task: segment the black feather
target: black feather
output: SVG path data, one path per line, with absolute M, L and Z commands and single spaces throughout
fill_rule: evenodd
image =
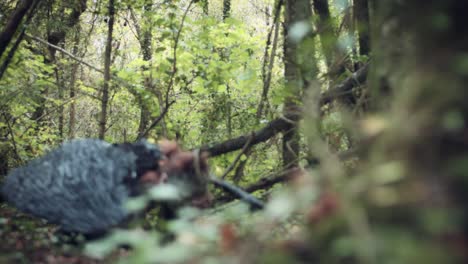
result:
M 98 233 L 124 222 L 129 215 L 124 205 L 132 191 L 128 182 L 135 182 L 144 171 L 150 169 L 157 169 L 157 160 L 162 157 L 157 146 L 143 141 L 132 144 L 113 145 L 100 140 L 89 139 L 74 140 L 64 144 L 40 158 L 33 160 L 25 166 L 13 170 L 6 178 L 2 190 L 5 199 L 19 209 L 25 212 L 45 219 L 52 223 L 58 224 L 66 231 L 75 231 L 83 233 Z

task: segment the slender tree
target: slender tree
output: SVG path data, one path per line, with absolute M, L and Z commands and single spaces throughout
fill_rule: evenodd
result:
M 22 0 L 18 2 L 18 3 L 14 11 L 10 16 L 5 26 L 0 33 L 0 57 L 1 57 L 14 35 L 20 25 L 23 18 L 31 7 L 32 7 L 36 4 L 33 3 L 40 0 Z
M 203 14 L 205 15 L 209 15 L 209 0 L 201 0 L 200 3 L 202 6 Z
M 151 65 L 152 56 L 153 48 L 152 38 L 153 34 L 152 35 L 153 28 L 152 24 L 151 19 L 153 8 L 153 0 L 145 0 L 144 5 L 144 11 L 142 17 L 142 28 L 138 23 L 138 21 L 134 20 L 136 27 L 139 29 L 137 30 L 141 51 L 143 56 L 143 60 L 149 65 Z M 140 119 L 138 129 L 138 135 L 142 135 L 147 128 L 150 121 L 151 113 L 147 100 L 144 100 L 144 96 L 138 94 L 138 99 L 140 106 Z M 154 89 L 153 88 L 151 76 L 145 76 L 143 85 L 144 85 L 146 91 L 152 93 Z M 143 72 L 148 71 L 149 67 L 145 65 L 142 68 Z
M 277 0 L 275 3 L 274 12 L 273 23 L 272 27 L 268 33 L 267 38 L 264 55 L 262 71 L 263 87 L 262 93 L 257 110 L 257 118 L 260 119 L 263 114 L 265 106 L 267 105 L 268 97 L 271 85 L 272 73 L 275 61 L 278 44 L 280 24 L 280 16 L 283 4 L 283 0 Z M 269 25 L 269 21 L 270 17 L 267 14 L 267 26 Z M 269 13 L 268 8 L 266 8 L 266 13 Z M 269 51 L 271 45 L 271 53 Z
M 152 0 L 145 0 L 141 23 L 139 22 L 134 10 L 130 10 L 134 25 L 136 29 L 143 59 L 146 63 L 142 68 L 142 72 L 146 72 L 152 67 L 153 51 L 153 31 L 154 29 L 152 16 L 154 15 L 153 2 Z M 137 134 L 138 134 L 137 138 L 142 138 L 147 130 L 150 123 L 152 114 L 150 105 L 143 95 L 135 92 L 134 93 L 140 107 L 140 117 Z M 164 101 L 162 92 L 160 87 L 155 87 L 151 73 L 144 76 L 143 86 L 145 87 L 146 92 L 150 93 L 155 95 L 158 101 L 160 113 L 164 112 Z M 159 122 L 161 129 L 161 136 L 167 137 L 166 119 L 163 117 Z
M 104 81 L 102 89 L 101 102 L 101 110 L 99 122 L 99 138 L 104 139 L 107 127 L 106 128 L 107 120 L 107 111 L 109 100 L 109 95 L 111 76 L 111 58 L 112 50 L 113 32 L 115 16 L 115 7 L 114 0 L 109 0 L 108 9 L 108 14 L 109 18 L 108 23 L 108 28 L 106 44 L 104 58 Z
M 369 5 L 368 0 L 354 0 L 354 4 L 353 8 L 355 19 L 356 24 L 358 31 L 359 53 L 361 55 L 369 55 L 370 49 L 370 43 L 369 30 L 370 26 L 369 15 Z
M 47 42 L 55 47 L 64 41 L 69 30 L 77 24 L 81 15 L 87 10 L 87 0 L 79 0 L 73 5 L 72 5 L 70 10 L 67 10 L 67 6 L 63 3 L 59 3 L 58 11 L 54 11 L 54 6 L 48 6 L 48 13 L 49 19 L 53 21 L 58 18 L 59 18 L 60 23 L 49 23 L 49 28 L 47 28 Z M 40 91 L 41 95 L 37 100 L 37 105 L 32 116 L 32 120 L 39 120 L 44 116 L 46 109 L 46 102 L 45 98 L 48 93 L 48 88 L 44 88 Z M 57 50 L 50 45 L 48 47 L 48 54 L 44 57 L 44 62 L 48 64 L 56 63 L 56 54 Z M 61 89 L 65 88 L 58 84 L 59 93 L 63 93 Z M 56 71 L 55 79 L 60 79 L 59 72 Z M 67 15 L 63 16 L 61 15 L 65 12 Z M 63 113 L 63 109 L 59 112 Z M 59 123 L 63 123 L 63 121 L 59 121 Z M 64 10 L 70 11 L 68 13 Z M 62 114 L 58 116 L 64 116 Z M 58 66 L 56 65 L 56 70 Z
M 224 20 L 230 17 L 231 9 L 231 0 L 223 0 L 223 20 Z
M 284 41 L 284 74 L 287 91 L 292 95 L 285 98 L 285 114 L 296 113 L 299 111 L 300 104 L 303 88 L 307 86 L 310 80 L 314 78 L 313 73 L 313 56 L 308 57 L 310 51 L 300 50 L 301 44 L 307 43 L 307 45 L 313 44 L 307 34 L 310 34 L 311 12 L 311 6 L 309 1 L 305 0 L 289 0 L 285 2 Z M 297 123 L 297 119 L 292 119 L 288 130 L 284 133 L 282 149 L 283 155 L 283 166 L 290 167 L 297 165 L 300 150 L 298 128 Z M 290 34 L 293 30 L 297 30 L 293 33 L 304 34 L 303 38 L 299 39 Z M 303 27 L 300 25 L 308 25 L 309 27 Z M 307 62 L 303 59 L 307 57 Z
M 74 62 L 72 66 L 69 88 L 69 96 L 71 101 L 69 105 L 69 117 L 68 134 L 68 138 L 71 139 L 75 138 L 76 128 L 76 103 L 74 99 L 76 95 L 76 84 L 79 65 L 77 62 Z M 74 55 L 78 53 L 78 48 L 80 44 L 81 27 L 78 26 L 75 32 L 73 43 L 73 47 L 72 51 Z

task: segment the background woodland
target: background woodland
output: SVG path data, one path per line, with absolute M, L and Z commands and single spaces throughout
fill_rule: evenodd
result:
M 214 174 L 241 187 L 267 203 L 266 210 L 251 213 L 246 206 L 221 190 L 213 189 L 216 205 L 208 211 L 184 210 L 178 220 L 165 224 L 149 213 L 145 229 L 119 230 L 105 240 L 89 243 L 79 249 L 58 243 L 50 226 L 21 214 L 4 204 L 0 208 L 0 262 L 83 263 L 107 262 L 156 263 L 467 263 L 468 227 L 466 198 L 468 182 L 468 88 L 468 3 L 455 0 L 436 1 L 314 0 L 63 0 L 2 0 L 0 4 L 0 176 L 68 140 L 79 138 L 99 138 L 111 142 L 132 142 L 143 138 L 176 140 L 186 148 L 207 151 Z M 161 229 L 173 231 L 175 240 L 165 244 Z M 117 249 L 120 243 L 131 244 L 132 250 Z

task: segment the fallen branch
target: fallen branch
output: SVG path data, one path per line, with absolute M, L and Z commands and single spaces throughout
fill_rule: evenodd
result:
M 244 193 L 252 193 L 256 191 L 263 190 L 267 190 L 271 188 L 278 183 L 282 183 L 290 179 L 290 177 L 298 173 L 298 168 L 296 167 L 290 169 L 284 170 L 275 174 L 271 174 L 267 176 L 262 177 L 256 182 L 243 189 Z M 228 194 L 225 194 L 215 200 L 218 205 L 230 202 L 234 200 L 239 199 L 239 195 L 237 193 L 233 193 L 228 191 Z M 355 154 L 359 152 L 359 149 L 348 149 L 350 150 L 343 151 L 336 154 L 338 158 L 343 161 L 355 157 Z M 249 204 L 253 204 L 252 203 L 248 201 Z M 240 199 L 244 199 L 241 196 Z
M 263 177 L 258 181 L 255 183 L 245 188 L 244 189 L 245 192 L 250 193 L 260 190 L 268 189 L 274 186 L 275 184 L 284 182 L 285 181 L 289 178 L 289 176 L 297 172 L 297 168 L 293 168 L 291 169 L 285 170 L 274 175 L 271 175 Z M 226 194 L 216 199 L 216 204 L 222 204 L 230 202 L 239 198 L 231 194 Z
M 248 193 L 240 188 L 225 181 L 212 176 L 211 178 L 210 176 L 210 181 L 216 186 L 223 189 L 224 190 L 229 193 L 233 198 L 234 199 L 240 199 L 250 205 L 250 207 L 252 211 L 261 209 L 265 208 L 263 202 Z
M 276 119 L 267 124 L 264 128 L 223 142 L 202 146 L 199 150 L 207 152 L 210 156 L 217 156 L 241 149 L 244 147 L 248 140 L 252 137 L 251 142 L 248 144 L 251 146 L 268 140 L 277 134 L 289 129 L 291 124 L 298 121 L 302 117 L 298 114 L 291 114 Z M 329 103 L 333 100 L 350 93 L 352 89 L 366 81 L 369 65 L 367 64 L 347 78 L 340 84 L 322 94 L 319 100 L 321 106 Z
M 325 92 L 320 96 L 320 106 L 322 106 L 329 103 L 333 100 L 349 93 L 352 92 L 352 89 L 366 81 L 368 72 L 369 64 L 366 64 L 357 71 L 347 78 L 341 83 Z
M 202 146 L 199 150 L 207 152 L 211 156 L 216 156 L 220 155 L 243 148 L 249 140 L 251 141 L 249 145 L 254 145 L 267 140 L 271 138 L 277 134 L 289 128 L 292 121 L 290 120 L 297 120 L 299 115 L 295 114 L 296 115 L 291 114 L 291 115 L 273 120 L 269 123 L 263 128 L 257 131 L 242 136 L 209 146 Z

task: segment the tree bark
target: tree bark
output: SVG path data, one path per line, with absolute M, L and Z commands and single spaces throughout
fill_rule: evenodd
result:
M 324 55 L 327 67 L 331 67 L 333 64 L 333 59 L 334 55 L 333 54 L 334 48 L 336 44 L 336 39 L 335 35 L 333 31 L 333 26 L 331 23 L 331 16 L 329 7 L 328 0 L 313 0 L 313 6 L 315 14 L 318 15 L 318 21 L 317 26 Z
M 271 29 L 268 34 L 266 43 L 265 48 L 262 71 L 262 75 L 263 85 L 262 94 L 257 110 L 256 117 L 259 119 L 263 116 L 264 109 L 268 102 L 268 95 L 270 88 L 271 84 L 272 72 L 274 65 L 278 43 L 279 30 L 280 26 L 280 16 L 283 3 L 283 0 L 278 0 L 275 4 L 274 13 L 273 24 Z M 267 27 L 269 23 L 269 17 L 267 17 Z M 274 30 L 273 40 L 271 40 L 272 35 Z M 272 46 L 269 54 L 270 44 Z M 265 11 L 268 13 L 268 9 Z
M 285 97 L 285 108 L 284 112 L 287 114 L 293 113 L 298 111 L 302 95 L 302 89 L 307 86 L 307 81 L 315 77 L 309 76 L 310 72 L 307 65 L 304 63 L 303 58 L 307 58 L 309 65 L 313 60 L 313 56 L 308 57 L 313 53 L 305 54 L 299 51 L 299 44 L 297 40 L 293 40 L 289 34 L 289 30 L 298 23 L 305 23 L 310 25 L 311 13 L 311 9 L 310 2 L 306 0 L 287 0 L 285 4 L 284 39 L 284 74 L 286 83 L 286 87 L 291 96 Z M 298 128 L 296 115 L 294 115 L 293 123 L 288 123 L 283 136 L 282 150 L 283 156 L 283 165 L 286 169 L 297 165 L 297 160 L 300 150 Z M 309 38 L 300 40 L 302 43 Z
M 26 28 L 25 26 L 29 24 L 34 15 L 36 9 L 40 1 L 38 0 L 33 2 L 32 6 L 29 7 L 29 13 L 24 23 L 25 25 L 21 31 L 18 35 L 16 40 L 13 46 L 9 51 L 2 64 L 0 67 L 0 78 L 1 80 L 8 67 L 13 58 L 15 53 L 23 39 L 25 35 Z M 1 59 L 1 55 L 0 53 L 0 57 Z
M 47 42 L 52 45 L 48 46 L 49 55 L 45 62 L 45 63 L 49 63 L 56 62 L 55 58 L 57 49 L 53 47 L 64 41 L 66 35 L 71 28 L 79 22 L 79 18 L 85 11 L 87 7 L 87 0 L 79 0 L 72 7 L 69 14 L 65 17 L 61 17 L 65 11 L 66 10 L 66 6 L 63 2 L 58 12 L 51 13 L 50 19 L 61 16 L 60 22 L 64 24 L 54 23 L 61 25 L 58 27 L 51 26 L 48 30 Z M 37 101 L 37 106 L 32 116 L 32 120 L 36 120 L 42 117 L 46 111 L 45 98 L 48 92 L 46 88 L 41 91 L 41 97 Z M 58 89 L 64 89 L 59 84 Z M 61 78 L 59 76 L 55 78 Z
M 230 17 L 231 9 L 231 0 L 223 0 L 223 21 Z
M 8 143 L 8 138 L 9 134 L 8 129 L 5 127 L 1 127 L 0 130 L 0 177 L 3 176 L 7 175 L 9 170 L 9 164 L 11 152 L 11 147 L 9 141 Z M 5 114 L 7 115 L 0 115 L 0 122 L 5 123 L 7 122 L 6 117 L 7 119 L 9 114 Z M 4 109 L 5 113 L 9 113 L 9 109 Z
M 368 0 L 354 0 L 354 7 L 353 5 L 354 14 L 358 31 L 359 54 L 368 56 L 370 51 L 370 43 L 369 28 L 370 28 Z
M 65 100 L 64 99 L 64 90 L 65 88 L 63 78 L 60 73 L 59 70 L 60 66 L 56 62 L 56 66 L 54 70 L 55 74 L 56 84 L 58 88 L 58 99 L 61 101 Z M 59 106 L 58 116 L 59 114 L 58 121 L 58 132 L 59 140 L 62 141 L 64 140 L 64 118 L 65 112 L 64 114 L 65 108 L 63 104 Z
M 0 34 L 0 58 L 6 49 L 18 28 L 23 18 L 31 7 L 34 6 L 34 2 L 40 0 L 21 0 L 17 5 L 14 11 L 9 18 L 8 21 Z
M 146 0 L 144 5 L 143 22 L 143 27 L 139 27 L 140 29 L 140 36 L 139 36 L 141 51 L 142 49 L 143 60 L 149 64 L 151 64 L 153 48 L 152 43 L 152 31 L 153 29 L 151 21 L 152 10 L 153 0 Z M 142 95 L 137 95 L 140 106 L 140 120 L 138 130 L 138 136 L 140 137 L 146 130 L 150 121 L 151 112 L 148 105 L 147 100 L 144 99 Z M 153 88 L 151 74 L 147 75 L 149 76 L 144 76 L 144 86 L 146 91 L 153 93 Z M 146 66 L 142 67 L 142 71 L 148 71 L 149 67 Z
M 341 61 L 344 56 L 340 51 L 338 47 L 338 37 L 333 26 L 331 14 L 329 5 L 328 0 L 313 0 L 313 5 L 315 14 L 317 14 L 319 18 L 318 21 L 318 31 L 328 70 L 328 74 L 332 80 L 340 76 L 345 70 L 344 63 Z
M 25 35 L 25 30 L 24 28 L 18 36 L 13 46 L 11 47 L 2 64 L 0 67 L 0 80 L 1 80 L 8 67 L 14 56 L 14 55 L 18 48 Z
M 104 57 L 105 62 L 104 63 L 104 82 L 102 90 L 101 105 L 101 111 L 99 123 L 99 138 L 104 140 L 107 127 L 106 128 L 107 120 L 107 111 L 109 99 L 109 94 L 111 75 L 110 69 L 111 65 L 112 43 L 113 37 L 113 33 L 115 10 L 114 0 L 109 0 L 108 11 L 109 17 L 107 38 Z
M 209 15 L 209 1 L 207 0 L 202 0 L 200 1 L 201 3 L 204 16 L 205 15 Z
M 76 93 L 76 81 L 79 67 L 79 63 L 74 62 L 72 66 L 69 88 L 69 96 L 71 101 L 69 105 L 69 121 L 68 138 L 72 140 L 75 136 L 76 130 L 75 132 L 76 126 L 76 104 L 74 100 Z M 80 39 L 81 31 L 79 26 L 75 33 L 73 44 L 73 48 L 72 53 L 77 55 L 78 51 L 78 48 L 80 44 Z

